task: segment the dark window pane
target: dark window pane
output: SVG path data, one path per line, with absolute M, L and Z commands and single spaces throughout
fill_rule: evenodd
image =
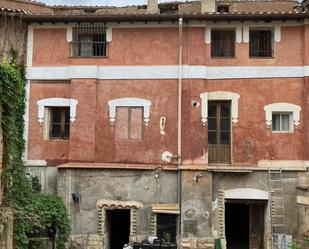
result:
M 222 131 L 220 135 L 220 144 L 230 144 L 230 133 L 229 131 L 225 132 Z
M 53 108 L 51 111 L 51 117 L 52 115 L 51 121 L 52 119 L 52 123 L 61 123 L 61 109 Z
M 217 122 L 216 118 L 208 118 L 208 130 L 216 130 Z
M 220 113 L 221 115 L 221 117 L 229 117 L 230 115 L 230 104 L 228 103 L 222 103 L 220 107 L 221 107 Z
M 54 138 L 61 138 L 61 124 L 52 124 L 51 131 L 51 137 Z
M 70 110 L 69 107 L 66 111 L 65 109 L 65 124 L 69 124 L 70 120 Z
M 272 130 L 275 131 L 280 131 L 280 114 L 273 114 L 272 117 Z
M 281 127 L 282 127 L 282 131 L 289 131 L 290 129 L 290 127 L 289 114 L 282 114 L 281 117 L 282 122 Z
M 269 30 L 251 30 L 249 31 L 250 47 L 250 56 L 257 57 L 271 57 L 272 55 L 272 32 Z
M 70 126 L 69 124 L 65 124 L 64 129 L 64 133 L 63 137 L 65 138 L 69 138 L 69 134 Z
M 176 241 L 176 229 L 177 219 L 176 215 L 172 214 L 162 214 L 158 213 L 157 216 L 157 234 L 158 238 L 162 238 L 166 241 L 175 243 Z
M 216 103 L 212 102 L 209 102 L 208 105 L 208 117 L 216 117 L 217 115 L 216 116 L 217 112 L 217 108 L 216 110 L 217 106 Z
M 216 131 L 208 131 L 208 144 L 217 144 L 217 140 Z
M 84 25 L 78 25 L 73 29 L 73 33 L 72 52 L 73 56 L 82 56 L 86 57 L 93 56 L 107 56 L 107 45 L 105 29 L 105 25 L 89 24 Z
M 224 131 L 229 131 L 230 129 L 230 119 L 228 118 L 221 118 L 220 121 L 220 129 Z
M 235 46 L 235 31 L 233 30 L 212 30 L 211 33 L 211 53 L 213 57 L 232 57 L 234 56 Z

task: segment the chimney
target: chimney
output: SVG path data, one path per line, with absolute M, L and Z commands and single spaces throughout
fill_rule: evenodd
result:
M 147 5 L 147 13 L 152 14 L 157 14 L 159 12 L 158 5 L 158 0 L 148 0 Z
M 216 11 L 216 0 L 201 0 L 201 13 L 217 12 Z

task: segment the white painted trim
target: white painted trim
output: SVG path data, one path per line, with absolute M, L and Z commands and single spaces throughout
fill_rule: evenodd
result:
M 211 27 L 209 26 L 207 26 L 205 30 L 205 44 L 207 44 L 207 45 L 211 43 Z
M 225 28 L 231 28 L 235 29 L 236 39 L 236 43 L 241 43 L 242 41 L 242 24 L 240 23 L 232 23 L 234 24 L 228 23 L 215 23 L 217 24 L 208 25 L 206 26 L 205 33 L 205 44 L 207 44 L 207 45 L 211 43 L 211 31 L 212 29 Z
M 300 115 L 301 107 L 297 105 L 289 103 L 286 103 L 280 102 L 278 103 L 274 103 L 264 106 L 265 116 L 266 124 L 268 128 L 270 128 L 272 123 L 272 113 L 275 112 L 289 112 L 294 114 L 292 116 L 294 125 L 297 129 L 297 127 L 300 123 Z
M 274 28 L 274 39 L 276 43 L 277 41 L 277 43 L 281 41 L 281 27 L 280 25 L 276 25 Z
M 58 67 L 27 67 L 27 80 L 59 80 L 82 79 L 88 78 L 108 80 L 106 79 L 178 79 L 179 65 L 168 65 L 164 66 L 80 66 Z M 187 79 L 239 79 L 262 78 L 301 78 L 309 75 L 309 66 L 229 66 L 215 67 L 183 65 L 183 71 L 182 78 Z
M 66 27 L 67 31 L 67 42 L 71 43 L 73 39 L 73 27 L 70 25 L 69 25 Z
M 34 34 L 33 29 L 30 25 L 28 28 L 27 45 L 27 67 L 31 67 L 32 66 L 33 52 L 33 44 Z
M 110 27 L 109 26 L 106 30 L 106 40 L 107 42 L 111 42 L 112 40 L 112 28 Z
M 249 41 L 249 26 L 248 25 L 244 25 L 243 28 L 243 41 L 244 43 L 248 43 Z
M 23 118 L 24 120 L 24 128 L 23 137 L 25 141 L 25 147 L 24 152 L 22 158 L 24 161 L 28 159 L 28 145 L 29 127 L 29 114 L 30 96 L 30 82 L 31 81 L 27 80 L 25 86 L 25 110 Z
M 237 26 L 236 27 L 236 43 L 241 43 L 242 41 L 242 27 L 243 26 L 239 25 Z
M 202 100 L 201 109 L 201 120 L 203 124 L 203 126 L 206 126 L 207 121 L 208 117 L 208 101 L 211 100 L 231 100 L 231 115 L 234 126 L 236 126 L 238 121 L 238 101 L 240 97 L 240 95 L 236 93 L 232 92 L 224 91 L 216 91 L 214 92 L 205 92 L 200 94 L 201 102 Z
M 25 160 L 24 162 L 25 166 L 46 166 L 47 164 L 48 163 L 44 160 Z
M 286 170 L 288 169 L 293 170 L 293 168 L 299 169 L 304 168 L 302 169 L 308 168 L 309 170 L 309 161 L 303 160 L 259 160 L 257 164 L 257 168 L 259 169 L 266 168 L 280 169 Z
M 30 82 L 28 79 L 25 85 L 25 110 L 23 118 L 25 127 L 24 128 L 23 137 L 25 141 L 25 149 L 23 155 L 23 160 L 27 160 L 28 156 L 28 146 L 29 126 L 29 111 L 30 91 Z M 27 68 L 32 67 L 33 53 L 33 41 L 34 37 L 33 28 L 30 26 L 28 26 L 27 43 Z
M 304 66 L 304 75 L 305 77 L 309 77 L 309 66 Z
M 245 200 L 243 199 L 254 200 L 268 200 L 269 198 L 269 193 L 266 191 L 261 190 L 257 189 L 249 188 L 237 188 L 235 189 L 225 190 L 225 199 L 240 199 Z
M 74 99 L 58 98 L 48 98 L 46 99 L 42 99 L 38 101 L 37 100 L 38 110 L 38 120 L 41 124 L 42 123 L 44 122 L 45 112 L 45 107 L 70 107 L 70 120 L 71 122 L 75 122 L 76 118 L 76 107 L 78 103 L 78 101 Z
M 112 125 L 115 123 L 116 119 L 116 108 L 119 107 L 142 107 L 144 108 L 143 112 L 145 125 L 147 126 L 149 122 L 150 112 L 151 101 L 145 99 L 135 98 L 118 98 L 120 99 L 115 99 L 111 100 L 108 102 L 109 108 L 109 118 Z

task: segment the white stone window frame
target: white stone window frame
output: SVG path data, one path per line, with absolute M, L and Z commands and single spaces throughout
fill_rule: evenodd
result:
M 138 98 L 134 98 L 128 97 L 130 98 L 120 98 L 111 100 L 108 102 L 109 108 L 109 118 L 111 125 L 114 125 L 116 121 L 116 111 L 117 107 L 143 107 L 143 117 L 145 125 L 147 127 L 150 120 L 150 111 L 151 101 L 144 99 Z
M 274 42 L 279 43 L 281 40 L 281 25 L 277 24 L 273 25 L 274 24 L 268 25 L 266 25 L 262 23 L 260 24 L 253 24 L 248 23 L 243 26 L 243 42 L 245 43 L 249 43 L 250 39 L 249 32 L 251 30 L 271 30 L 273 35 L 272 40 L 274 41 L 273 44 L 274 46 Z
M 240 24 L 231 24 L 221 23 L 223 24 L 209 25 L 207 23 L 205 31 L 205 44 L 209 45 L 210 43 L 211 45 L 211 30 L 235 30 L 235 43 L 241 43 L 242 41 L 242 25 Z
M 272 117 L 273 113 L 277 113 L 284 114 L 289 113 L 290 115 L 290 130 L 288 131 L 271 131 L 274 133 L 291 133 L 294 131 L 293 128 L 297 129 L 300 124 L 300 115 L 301 107 L 298 105 L 282 102 L 277 102 L 279 103 L 274 103 L 264 106 L 265 116 L 266 127 L 268 128 L 272 128 Z
M 201 102 L 202 102 L 201 107 L 201 119 L 203 126 L 207 126 L 208 116 L 208 101 L 217 100 L 227 100 L 231 101 L 231 116 L 233 125 L 236 127 L 238 122 L 238 103 L 240 96 L 239 94 L 233 92 L 225 91 L 215 91 L 213 92 L 205 92 L 200 94 Z
M 42 99 L 37 101 L 38 109 L 38 120 L 41 125 L 44 122 L 46 107 L 70 107 L 70 120 L 73 124 L 76 120 L 76 109 L 78 102 L 76 99 L 58 98 L 45 98 L 47 99 Z

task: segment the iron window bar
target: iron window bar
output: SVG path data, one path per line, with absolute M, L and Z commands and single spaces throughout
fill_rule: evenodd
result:
M 72 53 L 72 57 L 107 57 L 108 47 L 108 43 L 106 39 L 106 24 L 77 24 L 73 29 Z

